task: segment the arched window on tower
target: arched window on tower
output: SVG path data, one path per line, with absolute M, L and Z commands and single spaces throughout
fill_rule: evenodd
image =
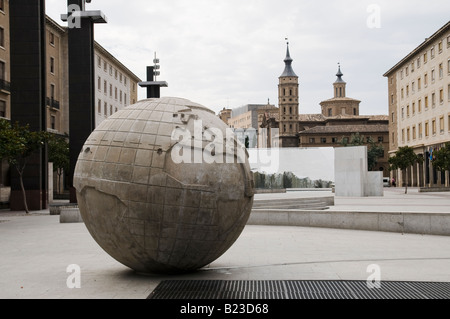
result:
M 339 97 L 342 97 L 342 88 L 339 88 Z

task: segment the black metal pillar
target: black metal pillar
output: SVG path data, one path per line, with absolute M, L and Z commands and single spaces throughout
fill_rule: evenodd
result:
M 18 122 L 22 125 L 29 124 L 31 131 L 43 131 L 47 130 L 46 111 L 46 55 L 45 0 L 12 0 L 10 4 L 10 35 L 11 65 L 11 122 Z M 47 152 L 45 148 L 37 154 L 30 157 L 23 178 L 25 188 L 27 192 L 27 203 L 30 210 L 37 210 L 46 209 L 48 204 L 48 185 Z M 11 176 L 11 187 L 12 187 L 10 204 L 11 210 L 24 210 L 23 199 L 18 175 L 12 167 Z
M 168 87 L 168 86 L 167 82 L 163 81 L 154 81 L 154 74 L 155 70 L 153 66 L 148 66 L 147 69 L 147 81 L 145 82 L 140 82 L 139 85 L 147 89 L 147 98 L 160 98 L 161 87 Z
M 70 155 L 69 187 L 70 189 L 70 203 L 77 203 L 76 192 L 73 186 L 73 177 L 77 161 L 82 148 L 87 139 L 95 128 L 95 74 L 94 69 L 95 65 L 94 56 L 94 23 L 105 23 L 106 21 L 99 11 L 91 12 L 85 10 L 85 4 L 86 0 L 67 0 L 68 9 L 72 7 L 78 8 L 77 12 L 68 12 L 66 19 L 69 21 L 68 32 L 69 64 L 69 133 Z

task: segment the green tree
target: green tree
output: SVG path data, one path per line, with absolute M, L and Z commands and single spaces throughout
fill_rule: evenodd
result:
M 343 145 L 344 147 L 349 146 L 363 146 L 367 145 L 368 153 L 368 169 L 371 171 L 375 169 L 378 163 L 378 159 L 382 157 L 384 153 L 384 149 L 381 143 L 376 143 L 371 136 L 366 139 L 364 135 L 360 135 L 359 132 L 351 135 L 350 139 L 342 138 L 339 144 Z
M 58 183 L 57 188 L 59 193 L 61 182 L 61 178 L 63 174 L 69 170 L 70 162 L 70 153 L 69 144 L 67 141 L 68 136 L 63 137 L 55 135 L 51 135 L 48 141 L 48 154 L 49 162 L 52 162 L 54 171 L 57 173 L 58 179 Z
M 45 144 L 49 136 L 47 132 L 36 132 L 30 130 L 29 125 L 23 126 L 19 125 L 18 123 L 12 124 L 8 121 L 4 119 L 0 119 L 0 160 L 6 159 L 11 167 L 15 168 L 19 176 L 20 185 L 22 191 L 25 210 L 28 215 L 29 212 L 23 180 L 23 175 L 27 162 L 28 158 L 42 148 Z
M 450 171 L 450 143 L 446 143 L 444 147 L 441 148 L 437 151 L 433 152 L 434 158 L 432 162 L 433 166 L 437 169 L 441 171 Z
M 422 157 L 414 153 L 414 149 L 408 146 L 400 147 L 397 151 L 393 157 L 389 158 L 390 170 L 394 170 L 399 169 L 406 172 L 406 179 L 405 194 L 407 194 L 408 186 L 408 175 L 406 170 L 410 167 L 417 163 L 419 163 L 423 161 Z

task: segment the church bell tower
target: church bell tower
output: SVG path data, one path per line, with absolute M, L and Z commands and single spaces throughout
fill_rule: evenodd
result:
M 279 78 L 279 113 L 280 111 L 279 123 L 280 147 L 299 147 L 299 137 L 298 139 L 299 126 L 298 122 L 299 118 L 299 78 L 295 73 L 292 67 L 293 60 L 290 55 L 289 46 L 289 41 L 287 44 L 287 50 L 286 57 L 284 61 L 285 65 L 284 71 Z

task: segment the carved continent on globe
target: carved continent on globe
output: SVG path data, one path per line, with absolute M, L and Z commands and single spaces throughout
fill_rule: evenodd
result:
M 79 156 L 74 175 L 74 185 L 77 191 L 78 203 L 83 220 L 92 237 L 105 251 L 122 264 L 142 273 L 177 273 L 196 270 L 213 262 L 231 247 L 243 231 L 250 214 L 253 202 L 253 179 L 248 161 L 248 155 L 242 144 L 228 134 L 227 127 L 211 110 L 185 99 L 175 98 L 143 100 L 118 112 L 100 124 L 87 140 Z M 192 137 L 192 153 L 186 147 L 187 143 L 179 136 Z M 228 144 L 228 152 L 219 149 Z M 229 145 L 234 146 L 235 152 L 230 153 Z M 217 141 L 221 133 L 225 141 Z M 210 156 L 199 159 L 202 153 Z

